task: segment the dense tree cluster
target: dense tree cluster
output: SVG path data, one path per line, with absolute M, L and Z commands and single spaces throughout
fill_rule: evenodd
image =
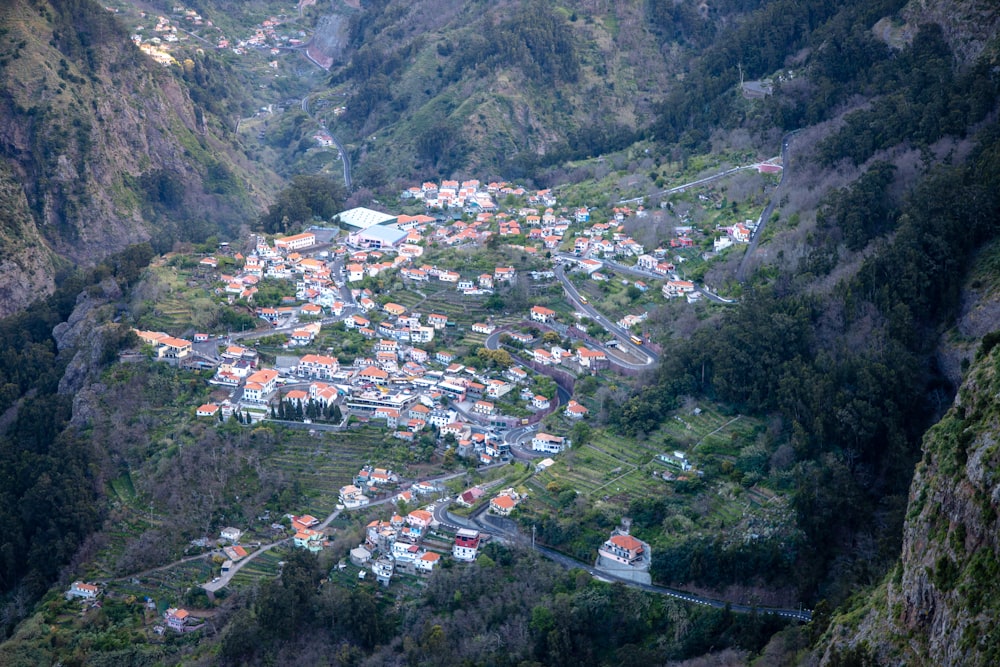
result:
M 855 164 L 862 164 L 878 151 L 906 141 L 919 145 L 929 145 L 946 135 L 964 136 L 967 128 L 984 118 L 995 106 L 999 84 L 987 61 L 983 60 L 963 71 L 954 71 L 953 56 L 938 24 L 921 25 L 911 44 L 897 57 L 889 59 L 886 55 L 870 72 L 855 72 L 856 76 L 869 80 L 869 86 L 877 96 L 870 108 L 853 112 L 846 117 L 846 126 L 820 144 L 820 158 L 829 164 L 846 157 Z M 847 61 L 839 53 L 841 66 Z
M 293 178 L 289 187 L 282 191 L 275 202 L 261 218 L 260 223 L 266 232 L 288 234 L 305 224 L 311 223 L 313 219 L 328 220 L 340 210 L 344 200 L 343 187 L 339 182 L 325 176 L 311 175 L 300 175 Z
M 718 32 L 687 78 L 690 83 L 671 92 L 661 107 L 655 130 L 656 135 L 670 144 L 678 142 L 683 149 L 690 150 L 706 145 L 708 134 L 707 128 L 718 126 L 733 126 L 742 120 L 742 114 L 734 105 L 734 88 L 738 85 L 741 75 L 746 79 L 768 76 L 781 68 L 789 55 L 814 42 L 818 45 L 824 38 L 823 26 L 829 23 L 834 26 L 833 31 L 845 25 L 870 24 L 901 6 L 900 0 L 884 0 L 867 4 L 853 3 L 845 5 L 815 0 L 781 0 L 762 4 L 743 19 Z M 683 11 L 663 9 L 658 2 L 650 6 L 654 18 L 662 27 L 671 25 L 667 15 Z M 867 63 L 859 62 L 854 67 L 862 67 Z
M 820 228 L 829 237 L 822 242 L 834 246 L 842 240 L 850 251 L 859 251 L 872 240 L 892 230 L 897 213 L 889 195 L 889 187 L 894 179 L 895 166 L 885 162 L 870 165 L 866 172 L 847 188 L 832 194 L 818 212 L 817 216 Z
M 490 545 L 475 565 L 447 568 L 434 575 L 413 602 L 392 606 L 391 597 L 376 593 L 372 584 L 346 586 L 343 581 L 316 586 L 322 574 L 315 557 L 300 550 L 287 559 L 280 578 L 263 586 L 254 602 L 236 613 L 221 637 L 221 654 L 231 664 L 267 664 L 288 659 L 291 650 L 301 651 L 303 636 L 314 639 L 307 653 L 332 656 L 334 664 L 378 664 L 382 665 L 493 666 L 658 664 L 732 646 L 757 652 L 784 622 L 774 617 L 682 606 L 663 597 L 595 581 L 583 571 L 564 571 L 528 552 Z
M 0 413 L 9 414 L 11 421 L 0 431 L 0 523 L 4 536 L 0 551 L 0 594 L 4 611 L 2 633 L 27 610 L 26 602 L 45 591 L 90 533 L 97 528 L 101 512 L 94 466 L 100 455 L 86 436 L 68 427 L 73 397 L 59 393 L 59 383 L 68 359 L 57 351 L 52 328 L 69 317 L 81 291 L 109 279 L 126 288 L 136 280 L 153 255 L 148 243 L 128 248 L 94 268 L 69 277 L 52 296 L 29 309 L 0 322 Z M 105 364 L 115 359 L 119 347 L 131 340 L 125 327 L 109 329 L 103 340 L 104 351 L 95 361 Z

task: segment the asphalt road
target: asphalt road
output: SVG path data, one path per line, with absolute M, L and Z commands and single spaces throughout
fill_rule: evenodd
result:
M 783 617 L 806 622 L 812 621 L 812 610 L 754 606 L 700 596 L 689 592 L 651 584 L 643 584 L 622 578 L 554 550 L 536 544 L 532 545 L 528 539 L 517 530 L 506 530 L 496 521 L 477 520 L 478 527 L 505 539 L 521 544 L 531 545 L 536 552 L 568 569 L 582 569 L 593 577 L 606 581 L 617 582 L 629 587 L 674 598 L 690 603 L 722 609 L 727 609 L 739 613 L 775 614 Z
M 338 156 L 342 163 L 343 167 L 343 175 L 346 189 L 349 193 L 352 188 L 352 182 L 350 158 L 346 150 L 340 141 L 326 125 L 321 122 L 320 124 L 322 128 L 331 138 L 338 151 Z M 309 97 L 308 95 L 303 98 L 301 103 L 302 111 L 311 116 L 309 109 Z M 309 57 L 309 60 L 318 66 L 321 66 Z M 304 51 L 306 54 L 308 59 L 308 53 Z
M 576 309 L 592 318 L 607 331 L 619 340 L 619 348 L 627 351 L 637 357 L 647 359 L 644 363 L 632 363 L 616 358 L 615 363 L 624 367 L 634 369 L 642 369 L 655 364 L 658 360 L 658 355 L 647 348 L 636 345 L 631 341 L 631 334 L 611 321 L 588 304 L 584 303 L 575 287 L 565 274 L 565 268 L 561 265 L 557 265 L 554 270 L 556 277 L 560 281 L 567 296 Z
M 650 592 L 667 596 L 687 602 L 722 609 L 728 609 L 734 612 L 743 613 L 775 614 L 787 618 L 807 622 L 812 620 L 811 610 L 764 607 L 740 604 L 699 596 L 688 592 L 650 584 L 642 584 L 621 578 L 560 553 L 544 547 L 536 545 L 534 548 L 538 553 L 568 569 L 578 568 L 587 571 L 592 577 L 621 583 L 626 586 Z

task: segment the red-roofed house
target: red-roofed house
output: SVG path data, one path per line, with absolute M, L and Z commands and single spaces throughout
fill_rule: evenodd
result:
M 363 380 L 372 382 L 379 385 L 387 384 L 389 382 L 390 374 L 384 370 L 374 366 L 370 366 L 362 370 L 358 375 L 358 377 Z
M 300 359 L 297 368 L 298 374 L 307 377 L 321 379 L 331 379 L 339 370 L 339 362 L 337 358 L 329 356 L 311 354 L 307 354 Z
M 681 280 L 672 280 L 666 282 L 662 288 L 662 292 L 665 297 L 670 298 L 682 296 L 695 290 L 694 282 Z
M 642 561 L 644 551 L 642 542 L 630 535 L 614 534 L 600 547 L 598 555 L 620 563 L 628 565 L 636 565 Z
M 71 586 L 67 594 L 67 596 L 77 597 L 85 599 L 95 599 L 99 592 L 99 588 L 95 585 L 85 583 L 81 581 L 75 581 Z
M 170 608 L 165 611 L 164 617 L 167 625 L 170 629 L 179 632 L 183 632 L 186 621 L 190 615 L 189 612 L 183 609 Z
M 216 416 L 220 408 L 217 404 L 205 404 L 198 407 L 196 411 L 196 416 L 201 417 L 212 417 Z
M 433 552 L 427 552 L 414 561 L 414 566 L 418 571 L 427 572 L 431 572 L 440 561 L 440 555 Z
M 501 516 L 509 516 L 518 503 L 517 500 L 510 495 L 503 494 L 493 498 L 490 502 L 490 511 Z
M 532 320 L 544 323 L 554 320 L 556 315 L 555 311 L 542 306 L 533 306 L 530 311 L 530 316 Z
M 580 366 L 594 370 L 598 370 L 606 368 L 610 365 L 605 353 L 600 350 L 593 350 L 586 347 L 581 347 L 576 350 L 577 360 Z
M 261 369 L 252 374 L 247 378 L 243 393 L 243 399 L 250 402 L 263 403 L 275 391 L 278 372 L 272 369 Z

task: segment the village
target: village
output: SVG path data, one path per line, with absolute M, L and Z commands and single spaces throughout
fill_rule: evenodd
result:
M 134 6 L 127 3 L 109 3 L 107 9 L 115 13 L 122 13 L 122 18 L 132 25 L 131 40 L 138 48 L 155 61 L 164 66 L 182 65 L 184 49 L 197 48 L 212 48 L 219 51 L 225 51 L 239 57 L 256 52 L 265 58 L 270 69 L 277 69 L 278 64 L 275 59 L 284 50 L 303 48 L 308 40 L 307 32 L 289 26 L 297 16 L 280 14 L 268 16 L 239 35 L 227 35 L 224 29 L 209 17 L 201 14 L 197 9 L 180 4 L 173 5 L 168 13 L 160 14 L 136 10 Z M 289 4 L 288 10 L 294 13 L 295 7 Z
M 693 228 L 679 227 L 666 245 L 649 252 L 624 232 L 625 219 L 643 214 L 642 209 L 614 208 L 604 221 L 590 220 L 595 210 L 560 208 L 551 191 L 531 191 L 501 183 L 471 181 L 428 183 L 403 191 L 400 201 L 425 208 L 422 213 L 393 215 L 365 208 L 343 211 L 331 225 L 273 239 L 258 234 L 241 243 L 222 243 L 216 253 L 196 258 L 196 267 L 211 285 L 216 299 L 251 311 L 259 325 L 252 331 L 217 333 L 134 330 L 149 358 L 210 373 L 213 401 L 192 407 L 195 418 L 251 424 L 271 421 L 320 431 L 346 431 L 357 425 L 380 426 L 403 444 L 430 438 L 438 452 L 486 469 L 519 460 L 534 474 L 553 466 L 554 458 L 573 446 L 570 426 L 587 421 L 590 408 L 572 395 L 572 378 L 647 367 L 657 358 L 643 331 L 646 311 L 621 314 L 594 330 L 601 317 L 569 280 L 598 283 L 614 277 L 644 293 L 653 289 L 662 299 L 698 300 L 705 293 L 675 269 L 692 247 Z M 523 485 L 490 491 L 494 483 L 476 484 L 449 499 L 439 479 L 406 479 L 387 469 L 368 464 L 340 488 L 337 505 L 328 519 L 290 514 L 272 526 L 271 544 L 320 552 L 331 544 L 331 521 L 344 512 L 386 505 L 388 514 L 367 524 L 364 540 L 350 551 L 349 563 L 384 586 L 399 575 L 428 576 L 445 560 L 475 562 L 481 544 L 491 539 L 517 539 L 517 527 L 503 522 L 526 497 Z M 484 299 L 517 283 L 563 285 L 574 311 L 559 311 L 538 303 L 518 312 L 473 322 L 396 303 L 380 292 L 373 278 L 395 275 L 414 291 L 432 286 L 453 292 L 453 299 Z M 627 518 L 597 550 L 597 566 L 628 580 L 649 583 L 650 547 L 629 534 Z M 213 542 L 218 575 L 202 586 L 211 593 L 225 587 L 240 568 L 264 550 L 262 536 L 227 525 Z M 496 265 L 489 271 L 470 273 L 425 262 L 425 252 L 485 246 L 504 246 L 528 258 L 531 266 Z M 700 474 L 681 451 L 660 454 L 665 469 L 652 474 L 667 482 Z M 364 353 L 343 360 L 318 344 L 329 335 L 360 337 Z M 171 607 L 164 613 L 162 627 L 184 633 L 201 627 L 183 608 Z M 255 300 L 264 281 L 286 283 L 288 294 L 275 306 L 258 306 Z M 747 242 L 750 222 L 717 229 L 714 247 Z M 99 587 L 78 580 L 66 595 L 92 602 L 101 593 Z M 262 339 L 279 348 L 273 363 L 264 363 L 256 344 Z M 523 202 L 502 212 L 495 202 L 501 198 Z M 466 334 L 482 344 L 465 350 Z

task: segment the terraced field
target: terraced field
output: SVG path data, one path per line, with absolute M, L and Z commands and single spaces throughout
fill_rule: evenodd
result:
M 425 293 L 427 298 L 419 306 L 419 311 L 425 314 L 434 313 L 448 316 L 450 320 L 478 321 L 486 318 L 491 313 L 485 306 L 486 297 L 481 295 L 467 296 L 456 291 L 454 287 L 449 284 L 433 281 L 420 285 L 419 291 Z M 392 298 L 396 300 L 405 294 L 420 297 L 411 291 L 404 293 L 395 293 Z M 403 301 L 396 301 L 404 305 L 408 305 Z
M 397 303 L 405 307 L 409 311 L 420 307 L 425 298 L 425 297 L 416 291 L 412 290 L 393 292 L 391 299 L 392 302 Z
M 711 407 L 702 406 L 696 415 L 688 410 L 665 421 L 664 427 L 645 442 L 624 440 L 605 430 L 595 429 L 584 446 L 576 446 L 555 458 L 556 464 L 536 476 L 528 483 L 534 489 L 533 500 L 554 509 L 558 507 L 556 496 L 567 488 L 594 499 L 635 498 L 643 495 L 663 493 L 666 482 L 652 474 L 670 470 L 678 472 L 659 459 L 656 455 L 678 448 L 687 450 L 696 464 L 700 458 L 734 460 L 744 444 L 751 441 L 761 424 L 745 417 L 723 415 Z M 723 502 L 718 511 L 725 513 L 731 510 Z M 556 492 L 549 491 L 548 486 L 554 481 Z
M 393 462 L 376 459 L 376 452 L 382 445 L 387 434 L 381 429 L 367 428 L 345 433 L 327 433 L 320 437 L 312 437 L 300 432 L 290 432 L 268 457 L 267 464 L 283 472 L 289 480 L 295 480 L 300 484 L 307 501 L 298 511 L 323 518 L 332 511 L 337 503 L 340 488 L 350 482 L 362 466 L 368 463 L 393 466 Z
M 110 582 L 108 589 L 123 596 L 134 595 L 140 600 L 148 597 L 159 600 L 164 597 L 169 598 L 172 605 L 181 601 L 188 588 L 212 579 L 218 572 L 218 566 L 213 564 L 208 557 L 177 564 L 168 568 L 147 573 L 133 579 Z
M 726 416 L 709 406 L 700 406 L 698 415 L 690 411 L 679 412 L 663 422 L 659 432 L 669 437 L 684 448 L 699 455 L 729 455 L 734 453 L 733 439 L 749 438 L 760 427 L 760 423 L 741 415 Z
M 283 561 L 287 555 L 288 551 L 282 548 L 273 548 L 256 557 L 237 572 L 230 581 L 230 585 L 238 587 L 250 585 L 264 579 L 274 578 L 278 574 L 280 567 L 279 563 Z
M 142 316 L 140 323 L 141 328 L 158 331 L 164 331 L 177 335 L 194 326 L 203 328 L 211 323 L 205 320 L 212 318 L 217 309 L 216 304 L 206 289 L 199 287 L 190 287 L 187 283 L 187 276 L 173 267 L 161 265 L 152 269 L 155 273 L 156 279 L 165 293 L 158 297 L 155 308 Z

